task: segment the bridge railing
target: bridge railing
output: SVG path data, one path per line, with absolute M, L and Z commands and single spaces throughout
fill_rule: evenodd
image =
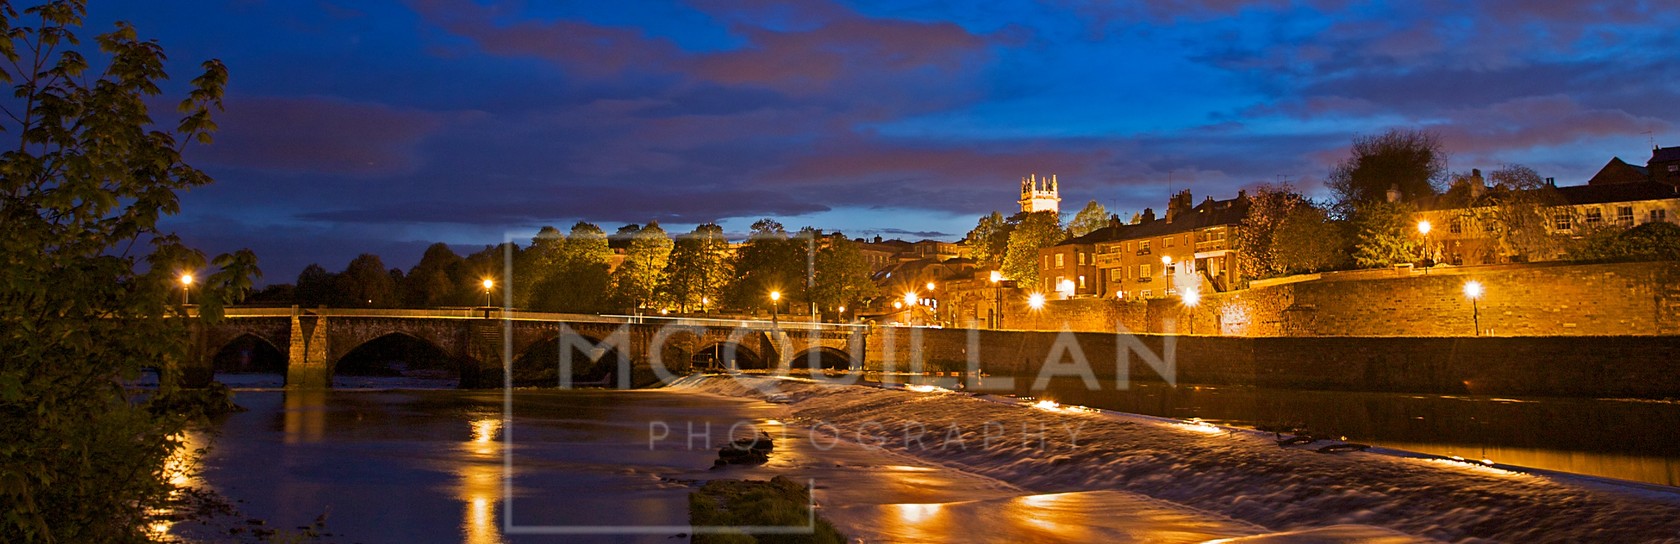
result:
M 449 319 L 492 319 L 522 321 L 657 324 L 710 327 L 772 329 L 803 331 L 839 331 L 846 332 L 866 329 L 866 324 L 831 323 L 785 320 L 754 320 L 684 317 L 586 314 L 539 312 L 491 307 L 456 307 L 452 308 L 413 309 L 331 308 L 296 309 L 299 316 Z M 290 317 L 294 310 L 290 308 L 258 307 L 230 307 L 225 310 L 225 316 L 231 318 Z

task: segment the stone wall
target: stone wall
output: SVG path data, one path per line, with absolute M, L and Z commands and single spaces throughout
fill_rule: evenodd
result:
M 946 372 L 966 370 L 972 360 L 982 372 L 1029 382 L 1050 367 L 1053 374 L 1078 377 L 1086 368 L 1098 380 L 1128 379 L 1193 384 L 1233 384 L 1276 388 L 1462 394 L 1665 398 L 1680 397 L 1680 336 L 1568 337 L 1234 337 L 1072 332 L 883 328 L 870 333 L 867 370 Z
M 1540 264 L 1437 268 L 1426 272 L 1411 269 L 1355 271 L 1258 282 L 1250 289 L 1203 295 L 1197 307 L 1186 307 L 1178 298 L 1125 302 L 1107 299 L 1075 299 L 1049 302 L 1037 311 L 1025 306 L 1025 292 L 1007 298 L 1006 328 L 1030 330 L 1112 332 L 1123 330 L 1159 333 L 1236 336 L 1477 336 L 1478 325 L 1483 336 L 1611 336 L 1680 334 L 1680 262 L 1600 264 Z M 1484 294 L 1473 306 L 1462 286 L 1472 280 L 1482 283 Z

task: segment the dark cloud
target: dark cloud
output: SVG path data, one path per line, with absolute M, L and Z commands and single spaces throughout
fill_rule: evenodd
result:
M 226 100 L 227 112 L 217 120 L 221 128 L 214 144 L 200 152 L 200 158 L 209 164 L 281 171 L 347 174 L 367 176 L 410 172 L 420 164 L 414 148 L 420 141 L 443 127 L 446 116 L 430 112 L 398 109 L 381 104 L 352 102 L 328 97 L 279 97 L 233 96 Z

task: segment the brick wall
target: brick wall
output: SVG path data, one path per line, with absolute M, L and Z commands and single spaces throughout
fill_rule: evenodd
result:
M 971 360 L 984 372 L 998 376 L 1013 376 L 1018 383 L 1029 383 L 1049 366 L 1062 376 L 1078 376 L 1085 367 L 1098 380 L 1128 379 L 1154 381 L 1170 378 L 1180 384 L 1235 384 L 1290 389 L 1472 394 L 1668 398 L 1680 396 L 1680 336 L 1573 337 L 1234 337 L 1074 332 L 880 328 L 870 333 L 866 369 L 905 371 L 945 372 L 966 370 Z M 1164 375 L 1151 365 L 1151 356 L 1171 361 L 1172 371 Z
M 1602 264 L 1544 264 L 1438 268 L 1428 272 L 1383 270 L 1347 272 L 1280 281 L 1232 292 L 1205 294 L 1195 308 L 1186 307 L 1177 299 L 1160 299 L 1143 302 L 1092 298 L 1050 301 L 1039 311 L 1026 307 L 1024 291 L 1006 295 L 1006 328 L 1049 331 L 1115 332 L 1120 329 L 1144 332 L 1236 336 L 1476 336 L 1471 301 L 1464 296 L 1463 285 L 1472 279 L 1484 285 L 1484 294 L 1476 303 L 1481 333 L 1494 336 L 1608 336 L 1680 334 L 1680 262 Z

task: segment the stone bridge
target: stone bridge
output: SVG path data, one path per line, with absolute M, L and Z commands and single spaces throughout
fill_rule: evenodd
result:
M 663 377 L 684 375 L 697 366 L 771 370 L 795 368 L 838 369 L 860 368 L 865 358 L 867 328 L 857 325 L 787 322 L 538 313 L 492 309 L 390 310 L 317 309 L 301 310 L 294 308 L 231 308 L 219 324 L 194 326 L 192 356 L 180 369 L 184 385 L 201 386 L 213 380 L 217 355 L 239 342 L 261 342 L 283 355 L 287 386 L 328 388 L 341 360 L 369 342 L 396 335 L 420 342 L 447 356 L 459 372 L 462 387 L 499 387 L 513 380 L 529 386 L 531 378 L 562 385 L 585 382 L 622 387 L 648 385 Z

